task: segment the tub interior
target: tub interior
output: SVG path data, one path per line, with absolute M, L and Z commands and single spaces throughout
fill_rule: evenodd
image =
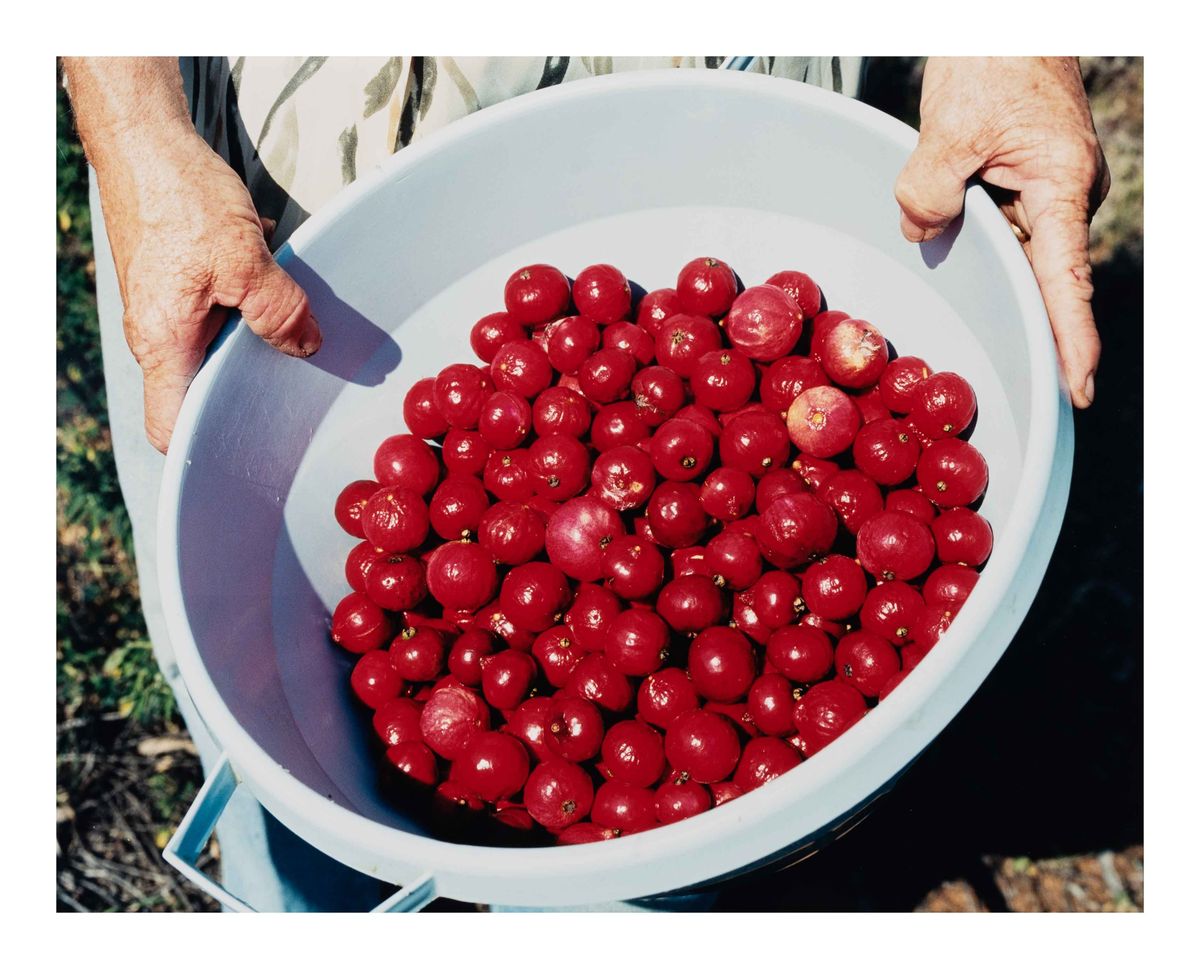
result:
M 322 351 L 308 362 L 280 356 L 239 326 L 214 378 L 188 451 L 180 501 L 178 562 L 188 622 L 213 685 L 236 719 L 274 759 L 310 788 L 361 815 L 410 832 L 427 833 L 422 815 L 398 809 L 379 793 L 370 721 L 348 691 L 353 658 L 328 640 L 328 613 L 347 591 L 342 562 L 355 541 L 340 530 L 332 515 L 334 499 L 346 482 L 372 475 L 372 454 L 383 437 L 405 431 L 400 404 L 410 383 L 456 360 L 473 360 L 467 333 L 479 316 L 502 308 L 503 282 L 519 265 L 550 261 L 572 276 L 589 263 L 613 262 L 646 290 L 673 285 L 678 268 L 698 254 L 727 260 L 749 286 L 784 268 L 805 270 L 822 286 L 829 306 L 876 323 L 900 353 L 921 356 L 936 369 L 960 372 L 976 387 L 980 411 L 971 441 L 987 455 L 992 478 L 982 508 L 1002 543 L 1030 436 L 1029 354 L 1012 283 L 996 266 L 992 244 L 971 215 L 941 240 L 918 248 L 901 239 L 891 187 L 907 149 L 830 109 L 832 96 L 801 104 L 788 94 L 792 81 L 744 87 L 670 86 L 544 99 L 538 112 L 509 111 L 503 125 L 476 123 L 453 138 L 422 146 L 316 230 L 303 229 L 282 261 L 306 288 L 326 337 Z

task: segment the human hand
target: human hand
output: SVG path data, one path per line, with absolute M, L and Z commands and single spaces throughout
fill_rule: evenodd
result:
M 1009 194 L 1000 206 L 1017 233 L 1041 288 L 1073 404 L 1082 409 L 1093 403 L 1100 344 L 1091 307 L 1093 291 L 1087 232 L 1092 215 L 1108 193 L 1109 173 L 1092 121 L 1077 58 L 930 58 L 926 64 L 921 99 L 921 129 L 918 145 L 896 182 L 895 193 L 901 208 L 901 231 L 910 242 L 932 240 L 961 212 L 966 181 L 974 175 Z

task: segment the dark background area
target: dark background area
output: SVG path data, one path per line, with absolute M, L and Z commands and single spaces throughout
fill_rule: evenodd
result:
M 1137 58 L 1084 58 L 1085 79 L 1114 186 L 1093 227 L 1097 319 L 1105 346 L 1095 406 L 1076 416 L 1076 454 L 1071 496 L 1060 538 L 1039 595 L 1013 644 L 972 701 L 852 833 L 791 870 L 751 875 L 723 895 L 719 907 L 749 910 L 893 911 L 928 910 L 1140 910 L 1143 896 L 1142 223 L 1142 61 Z M 139 608 L 131 538 L 112 461 L 96 320 L 86 170 L 60 87 L 57 97 L 58 241 L 57 733 L 57 899 L 60 910 L 186 910 L 215 908 L 164 864 L 159 853 L 201 782 L 198 760 L 150 653 Z M 872 62 L 863 99 L 916 126 L 922 60 L 883 57 Z M 220 847 L 213 843 L 204 862 L 215 863 Z

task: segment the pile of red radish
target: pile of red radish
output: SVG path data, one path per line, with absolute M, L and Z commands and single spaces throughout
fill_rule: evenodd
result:
M 484 316 L 472 329 L 469 343 L 484 365 L 457 363 L 413 384 L 402 404 L 408 431 L 385 439 L 375 453 L 373 479 L 352 481 L 336 500 L 337 522 L 362 542 L 349 553 L 345 572 L 352 590 L 333 611 L 332 639 L 359 657 L 349 680 L 386 748 L 387 770 L 409 793 L 426 786 L 435 806 L 460 816 L 488 818 L 568 844 L 628 835 L 695 815 L 766 783 L 820 751 L 890 693 L 932 648 L 967 599 L 992 548 L 990 524 L 974 510 L 989 477 L 984 459 L 962 436 L 973 423 L 977 402 L 968 381 L 907 355 L 889 360 L 888 342 L 871 323 L 826 309 L 817 283 L 803 273 L 785 270 L 742 292 L 736 273 L 718 258 L 697 258 L 682 268 L 675 286 L 634 298 L 627 278 L 612 265 L 589 265 L 572 281 L 548 264 L 522 267 L 506 282 L 503 311 Z

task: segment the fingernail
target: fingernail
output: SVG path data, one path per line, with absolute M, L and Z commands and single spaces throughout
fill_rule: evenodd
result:
M 322 335 L 315 317 L 310 317 L 310 323 L 305 329 L 304 335 L 299 342 L 299 349 L 302 356 L 307 357 L 311 356 L 319 350 L 322 344 Z
M 1089 373 L 1085 381 L 1084 390 L 1084 394 L 1089 404 L 1093 403 L 1095 394 L 1094 377 L 1094 372 Z

